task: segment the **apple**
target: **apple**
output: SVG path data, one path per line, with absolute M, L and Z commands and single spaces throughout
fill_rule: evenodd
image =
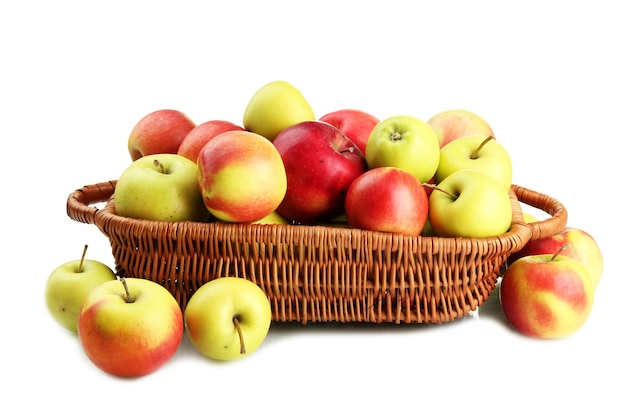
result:
M 419 235 L 424 228 L 428 215 L 429 201 L 423 186 L 411 173 L 402 169 L 391 167 L 378 167 L 367 171 L 354 180 L 348 189 L 345 201 L 345 212 L 348 223 L 351 227 L 368 230 L 398 233 L 409 235 Z
M 435 174 L 435 182 L 439 183 L 448 176 L 454 172 L 464 169 L 478 169 L 492 176 L 505 187 L 509 191 L 512 181 L 512 161 L 505 147 L 499 142 L 495 141 L 492 136 L 478 136 L 468 136 L 456 139 L 442 148 L 441 147 L 439 165 Z
M 149 113 L 138 121 L 131 131 L 128 138 L 128 149 L 132 162 L 147 155 L 167 153 L 176 154 L 179 147 L 184 138 L 196 125 L 187 115 L 180 111 L 172 109 L 161 109 Z
M 249 355 L 259 348 L 267 335 L 271 324 L 272 314 L 269 299 L 259 286 L 251 281 L 236 277 L 221 277 L 206 282 L 193 293 L 187 303 L 184 314 L 184 319 L 189 339 L 194 347 L 205 356 L 217 360 L 236 360 Z
M 594 300 L 594 290 L 591 278 L 586 268 L 578 261 L 570 257 L 561 255 L 558 250 L 555 254 L 529 255 L 518 259 L 507 268 L 502 277 L 499 293 L 502 309 L 509 323 L 518 331 L 527 336 L 548 339 L 557 339 L 569 336 L 582 327 L 590 314 Z
M 204 205 L 196 180 L 196 164 L 185 157 L 175 154 L 161 154 L 147 155 L 131 163 L 122 173 L 118 179 L 114 194 L 114 206 L 117 214 L 121 216 L 140 219 L 176 222 L 181 221 L 197 221 L 202 222 L 210 220 L 210 214 Z
M 368 169 L 365 158 L 356 145 L 337 128 L 328 123 L 320 121 L 305 121 L 284 129 L 274 140 L 273 144 L 281 155 L 287 173 L 287 188 L 285 196 L 277 210 L 284 217 L 297 223 L 308 224 L 327 221 L 343 213 L 345 196 L 351 182 Z
M 176 153 L 185 157 L 196 163 L 199 152 L 206 143 L 214 137 L 221 133 L 232 130 L 244 130 L 244 128 L 229 121 L 223 120 L 209 120 L 194 127 L 183 139 Z
M 48 310 L 53 319 L 64 328 L 72 332 L 77 333 L 77 323 L 79 310 L 84 299 L 95 287 L 104 282 L 117 279 L 114 272 L 105 264 L 99 261 L 85 258 L 88 245 L 84 245 L 82 257 L 78 260 L 69 261 L 58 266 L 50 273 L 45 286 L 45 302 Z
M 550 254 L 554 253 L 565 244 L 568 246 L 562 250 L 560 254 L 566 256 L 573 258 L 580 262 L 588 271 L 592 281 L 594 289 L 598 287 L 603 271 L 603 256 L 598 244 L 591 234 L 579 228 L 568 226 L 560 232 L 556 234 L 529 241 L 521 250 L 510 255 L 508 261 L 509 264 L 520 258 L 530 255 L 546 254 Z
M 424 183 L 433 178 L 439 164 L 439 144 L 436 134 L 428 124 L 420 119 L 409 115 L 395 115 L 382 120 L 373 128 L 367 142 L 365 156 L 368 167 L 373 168 L 386 166 L 402 168 L 414 175 L 420 183 Z
M 357 109 L 341 109 L 326 114 L 319 118 L 320 121 L 324 121 L 336 127 L 347 137 L 354 142 L 362 153 L 365 154 L 366 144 L 370 134 L 373 129 L 380 120 L 371 114 Z
M 77 330 L 80 342 L 87 356 L 98 368 L 112 375 L 128 377 L 138 377 L 147 375 L 162 367 L 177 351 L 184 333 L 184 324 L 182 311 L 174 296 L 164 287 L 157 283 L 146 279 L 136 278 L 121 278 L 118 280 L 105 282 L 91 291 L 84 300 L 79 313 Z
M 315 116 L 312 108 L 303 95 L 294 85 L 282 80 L 277 80 L 266 84 L 256 91 L 249 101 L 245 109 L 243 117 L 243 127 L 247 130 L 261 135 L 272 141 L 284 129 L 303 121 L 315 120 Z
M 197 186 L 201 192 L 205 205 L 215 218 L 229 222 L 255 222 L 275 211 L 285 196 L 287 185 L 287 179 L 285 167 L 278 151 L 270 141 L 261 135 L 248 131 L 233 130 L 219 134 L 206 144 L 199 153 L 197 164 Z
M 455 172 L 436 185 L 429 198 L 429 218 L 432 229 L 437 236 L 448 237 L 486 238 L 503 234 L 509 230 L 512 220 L 512 207 L 508 191 L 491 176 L 481 171 L 473 169 L 466 169 Z
M 436 134 L 441 148 L 453 141 L 461 137 L 478 135 L 487 137 L 490 136 L 495 136 L 491 127 L 483 118 L 471 111 L 464 109 L 448 109 L 432 116 L 427 122 L 432 127 Z
M 275 210 L 270 213 L 262 218 L 252 223 L 261 224 L 290 224 L 289 220 L 287 219 Z

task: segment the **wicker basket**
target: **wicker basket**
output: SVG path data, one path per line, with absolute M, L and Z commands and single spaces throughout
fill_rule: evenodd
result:
M 236 276 L 256 282 L 270 298 L 273 322 L 307 322 L 442 323 L 457 319 L 478 308 L 490 295 L 510 254 L 519 250 L 529 241 L 560 232 L 567 222 L 567 210 L 558 200 L 513 184 L 510 195 L 513 211 L 513 224 L 506 234 L 491 238 L 476 239 L 462 238 L 414 237 L 340 227 L 179 222 L 175 223 L 141 220 L 118 216 L 114 211 L 113 197 L 116 180 L 83 187 L 70 194 L 67 201 L 67 213 L 73 220 L 94 225 L 110 240 L 118 276 L 146 278 L 161 284 L 173 294 L 183 309 L 194 291 L 207 281 L 222 276 Z M 550 217 L 542 221 L 528 224 L 523 222 L 520 201 L 549 213 Z

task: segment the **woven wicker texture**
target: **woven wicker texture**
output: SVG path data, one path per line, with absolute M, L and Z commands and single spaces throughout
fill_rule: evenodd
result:
M 67 213 L 73 220 L 94 225 L 110 240 L 118 276 L 146 278 L 161 284 L 173 294 L 183 309 L 194 291 L 207 281 L 223 276 L 237 276 L 258 283 L 271 301 L 273 320 L 280 322 L 307 322 L 442 323 L 463 317 L 486 301 L 493 290 L 508 256 L 522 248 L 528 241 L 559 233 L 566 226 L 567 212 L 559 200 L 513 184 L 510 194 L 513 211 L 513 223 L 508 233 L 496 237 L 480 239 L 425 237 L 414 237 L 339 227 L 179 222 L 175 223 L 140 220 L 121 217 L 114 212 L 113 198 L 116 180 L 83 187 L 71 193 L 67 200 Z M 549 213 L 550 218 L 530 224 L 523 223 L 520 201 Z M 104 202 L 100 209 L 95 204 Z

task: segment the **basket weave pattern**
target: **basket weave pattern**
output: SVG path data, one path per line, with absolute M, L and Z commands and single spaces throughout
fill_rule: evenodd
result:
M 513 221 L 510 231 L 503 235 L 485 239 L 418 237 L 340 227 L 179 222 L 171 223 L 124 218 L 115 213 L 113 201 L 115 180 L 83 187 L 70 194 L 67 201 L 67 213 L 73 220 L 96 225 L 110 241 L 118 276 L 146 278 L 161 284 L 173 294 L 183 309 L 191 295 L 205 282 L 223 276 L 235 276 L 251 280 L 261 287 L 271 301 L 273 321 L 309 323 L 307 322 L 442 323 L 457 319 L 478 308 L 492 293 L 508 256 L 519 250 L 530 240 L 557 233 L 565 227 L 567 212 L 561 203 L 548 196 L 514 185 L 510 194 L 513 211 Z M 523 222 L 519 200 L 550 213 L 551 217 L 540 222 L 528 224 Z M 103 209 L 91 206 L 99 202 L 107 202 Z

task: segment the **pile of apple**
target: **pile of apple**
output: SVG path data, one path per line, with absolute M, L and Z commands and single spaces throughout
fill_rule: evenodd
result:
M 171 109 L 157 110 L 140 119 L 127 138 L 131 162 L 118 178 L 114 198 L 117 215 L 145 220 L 246 223 L 275 223 L 289 225 L 328 225 L 410 235 L 483 238 L 503 234 L 511 227 L 512 211 L 509 196 L 512 179 L 512 162 L 507 151 L 484 119 L 469 110 L 451 109 L 436 114 L 426 121 L 411 115 L 396 115 L 382 119 L 357 109 L 341 109 L 316 119 L 312 108 L 298 88 L 284 81 L 273 81 L 261 87 L 250 99 L 244 111 L 242 124 L 224 120 L 210 120 L 197 125 L 183 112 Z M 207 356 L 219 359 L 235 359 L 256 350 L 268 332 L 271 318 L 268 300 L 259 287 L 237 277 L 223 277 L 205 284 L 192 295 L 183 313 L 166 290 L 151 281 L 130 278 L 118 279 L 101 264 L 98 279 L 87 289 L 87 282 L 59 285 L 51 274 L 46 295 L 51 314 L 69 329 L 77 331 L 89 357 L 101 368 L 118 375 L 138 375 L 157 368 L 131 371 L 125 363 L 161 365 L 174 353 L 185 329 L 192 343 Z M 500 286 L 500 303 L 511 325 L 525 335 L 543 338 L 567 337 L 581 327 L 592 309 L 594 292 L 602 272 L 602 256 L 594 239 L 582 230 L 569 227 L 560 234 L 530 242 L 523 250 L 510 258 Z M 130 318 L 149 317 L 141 333 L 126 332 Z M 64 269 L 64 275 L 78 275 L 75 261 Z M 235 309 L 232 299 L 247 307 L 246 315 Z M 96 268 L 89 262 L 84 262 L 82 268 Z M 140 340 L 153 335 L 154 341 Z

